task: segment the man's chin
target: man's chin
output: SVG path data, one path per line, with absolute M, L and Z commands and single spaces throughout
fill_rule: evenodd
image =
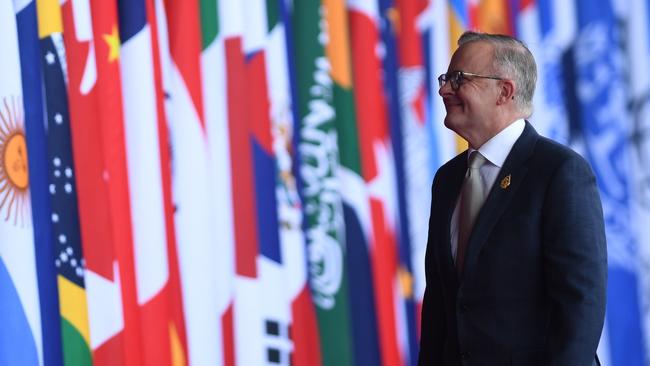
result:
M 453 131 L 456 131 L 456 126 L 457 128 L 458 124 L 453 118 L 448 115 L 447 115 L 444 120 L 444 125 L 449 129 Z

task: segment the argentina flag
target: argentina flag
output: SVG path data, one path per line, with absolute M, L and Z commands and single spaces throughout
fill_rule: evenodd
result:
M 43 365 L 43 349 L 40 308 L 35 257 L 35 248 L 27 160 L 27 149 L 24 129 L 25 109 L 23 105 L 23 89 L 21 83 L 21 70 L 16 14 L 28 4 L 1 0 L 0 7 L 0 49 L 9 52 L 0 58 L 0 70 L 6 71 L 0 84 L 0 153 L 0 223 L 0 300 L 0 323 L 6 331 L 0 332 L 0 365 Z

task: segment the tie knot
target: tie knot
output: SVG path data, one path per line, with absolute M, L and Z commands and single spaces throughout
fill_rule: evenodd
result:
M 469 160 L 469 168 L 472 169 L 477 169 L 481 167 L 486 161 L 486 160 L 481 153 L 477 151 L 473 151 L 470 155 Z

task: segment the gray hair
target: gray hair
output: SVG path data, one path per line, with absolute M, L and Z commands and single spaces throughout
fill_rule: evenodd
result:
M 513 37 L 505 35 L 483 33 L 471 31 L 467 31 L 461 35 L 458 41 L 458 46 L 473 42 L 481 41 L 489 43 L 494 46 L 493 65 L 496 72 L 503 72 L 505 76 L 514 80 L 517 87 L 517 91 L 514 97 L 516 104 L 521 112 L 527 117 L 531 115 L 533 110 L 532 101 L 535 89 L 535 85 L 537 80 L 537 67 L 533 55 L 523 42 Z

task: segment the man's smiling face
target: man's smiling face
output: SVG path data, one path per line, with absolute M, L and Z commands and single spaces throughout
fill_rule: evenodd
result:
M 466 76 L 460 84 L 457 90 L 453 90 L 451 82 L 447 82 L 439 91 L 446 109 L 445 126 L 467 139 L 467 135 L 482 134 L 483 130 L 488 129 L 494 115 L 499 94 L 499 80 Z M 493 68 L 493 46 L 489 43 L 477 41 L 468 43 L 460 46 L 453 56 L 448 69 L 448 73 L 460 71 L 482 75 L 495 75 Z

